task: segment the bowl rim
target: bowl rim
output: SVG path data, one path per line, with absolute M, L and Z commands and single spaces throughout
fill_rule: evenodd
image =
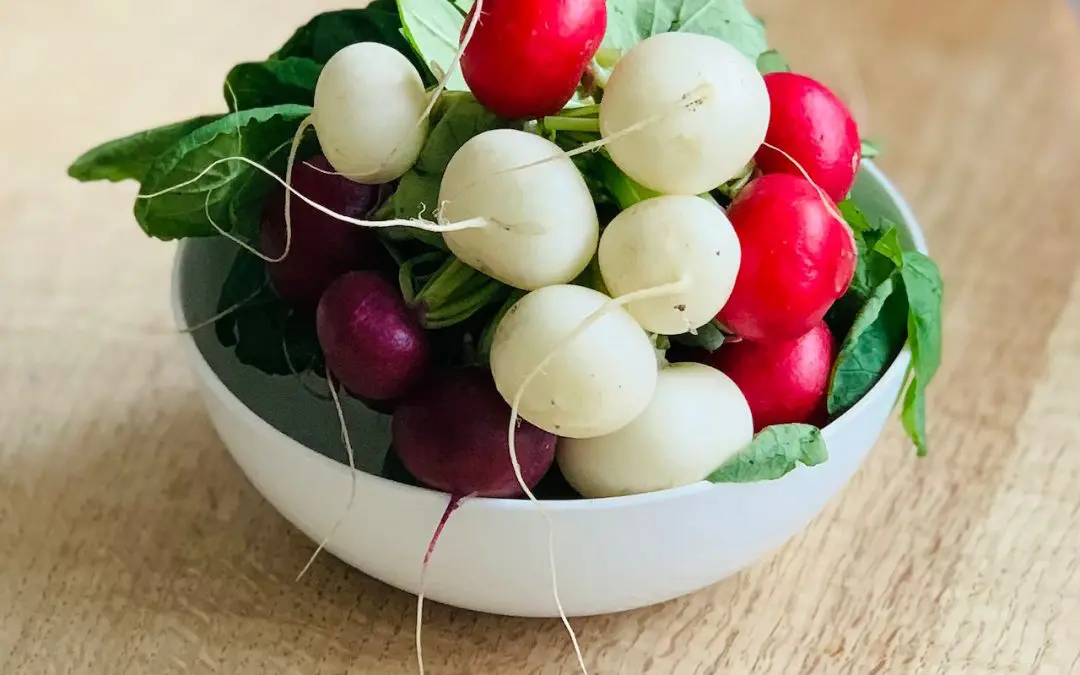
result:
M 403 483 L 358 469 L 353 470 L 347 465 L 327 457 L 284 433 L 254 412 L 229 389 L 210 366 L 198 346 L 192 333 L 185 331 L 181 274 L 184 252 L 188 242 L 180 240 L 174 255 L 170 295 L 174 322 L 181 333 L 183 348 L 197 375 L 234 416 L 238 417 L 264 435 L 278 438 L 290 452 L 305 453 L 326 464 L 329 469 L 345 474 L 355 472 L 358 490 L 363 489 L 366 483 L 421 498 L 446 497 L 446 492 Z M 746 484 L 699 481 L 685 486 L 646 493 L 614 497 L 542 500 L 544 510 L 592 510 L 644 505 L 655 502 L 677 499 L 705 490 L 730 490 L 745 489 Z M 906 344 L 875 386 L 852 407 L 821 429 L 827 444 L 829 437 L 840 433 L 889 389 L 889 384 L 899 378 L 905 378 L 911 358 L 910 347 Z M 906 199 L 872 160 L 864 160 L 860 166 L 882 188 L 898 211 L 916 250 L 924 254 L 929 253 L 923 230 Z M 467 500 L 476 507 L 509 510 L 536 510 L 532 500 L 478 497 Z M 799 466 L 796 471 L 812 470 L 816 467 Z

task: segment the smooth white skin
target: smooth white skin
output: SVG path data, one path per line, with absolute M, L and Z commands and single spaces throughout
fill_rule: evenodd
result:
M 449 161 L 440 186 L 441 219 L 446 222 L 458 222 L 478 217 L 496 220 L 504 226 L 473 229 L 445 233 L 444 238 L 449 248 L 462 262 L 508 285 L 525 290 L 534 290 L 548 285 L 568 283 L 582 272 L 595 254 L 599 236 L 599 223 L 595 205 L 584 179 L 573 163 L 557 145 L 537 135 L 514 129 L 498 129 L 484 132 L 468 140 Z M 554 158 L 526 168 L 515 168 Z
M 617 63 L 604 90 L 599 116 L 601 134 L 606 137 L 649 118 L 667 116 L 610 142 L 606 147 L 614 163 L 635 181 L 662 194 L 702 194 L 732 179 L 752 158 L 764 140 L 770 117 L 770 102 L 764 80 L 754 64 L 730 44 L 713 37 L 677 32 L 655 34 L 632 47 Z M 699 105 L 682 107 L 679 102 L 703 85 L 710 85 Z
M 615 296 L 676 281 L 684 277 L 689 283 L 687 291 L 662 297 L 634 301 L 627 305 L 627 310 L 647 331 L 664 335 L 678 335 L 701 327 L 713 319 L 727 301 L 733 289 L 741 260 L 741 249 L 737 235 L 723 210 L 714 203 L 697 196 L 660 196 L 639 202 L 618 214 L 605 229 L 599 244 L 598 261 L 605 287 Z
M 400 178 L 416 162 L 426 137 L 428 124 L 418 124 L 428 100 L 420 74 L 404 55 L 390 47 L 375 42 L 362 42 L 345 47 L 333 55 L 322 70 L 315 89 L 312 122 L 324 154 L 335 171 L 355 181 L 370 184 L 380 184 Z
M 654 396 L 645 410 L 628 425 L 609 435 L 587 439 L 560 439 L 557 451 L 558 464 L 567 481 L 585 498 L 598 498 L 631 495 L 679 487 L 702 480 L 749 444 L 753 437 L 753 424 L 749 404 L 734 382 L 720 371 L 698 363 L 680 363 L 668 366 L 660 372 Z
M 497 389 L 510 406 L 527 376 L 556 346 L 560 346 L 556 354 L 529 384 L 522 397 L 519 413 L 523 419 L 547 431 L 563 437 L 586 438 L 608 434 L 630 423 L 650 403 L 657 380 L 658 365 L 654 349 L 646 333 L 622 307 L 615 308 L 568 343 L 564 340 L 584 319 L 611 300 L 606 295 L 582 286 L 556 284 L 528 293 L 506 313 L 496 329 L 491 350 L 490 365 Z

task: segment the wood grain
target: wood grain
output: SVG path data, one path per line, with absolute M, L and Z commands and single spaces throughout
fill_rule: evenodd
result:
M 918 461 L 894 423 L 850 487 L 801 537 L 751 570 L 695 596 L 648 610 L 576 622 L 594 674 L 933 674 L 1080 673 L 1080 330 L 1080 31 L 1064 1 L 904 0 L 759 2 L 774 41 L 799 68 L 828 80 L 853 101 L 867 133 L 885 142 L 883 166 L 905 191 L 923 220 L 948 284 L 945 363 L 931 394 L 932 455 Z M 167 291 L 172 246 L 146 240 L 131 220 L 132 185 L 78 185 L 63 176 L 67 162 L 102 138 L 220 108 L 220 79 L 230 65 L 269 54 L 302 20 L 334 3 L 243 0 L 162 3 L 131 0 L 44 0 L 0 3 L 0 176 L 0 650 L 0 672 L 20 674 L 319 673 L 412 673 L 412 599 L 325 557 L 300 584 L 292 581 L 312 547 L 259 497 L 228 458 L 202 409 L 168 326 Z M 430 672 L 443 675 L 575 672 L 566 638 L 557 622 L 501 619 L 433 606 L 426 624 Z

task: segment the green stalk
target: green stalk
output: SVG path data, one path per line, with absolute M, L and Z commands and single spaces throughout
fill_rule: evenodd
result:
M 574 118 L 581 117 L 594 117 L 598 116 L 600 107 L 598 104 L 594 104 L 565 109 L 559 113 L 558 117 L 570 117 Z
M 545 117 L 543 121 L 543 126 L 547 131 L 564 132 L 585 132 L 596 133 L 600 130 L 598 118 L 574 117 L 560 116 Z
M 409 302 L 412 306 L 419 307 L 423 314 L 423 325 L 429 329 L 447 328 L 466 320 L 497 299 L 506 287 L 499 282 L 486 276 L 463 263 L 451 255 Z
M 498 299 L 506 290 L 506 286 L 494 280 L 489 279 L 479 288 L 455 301 L 449 303 L 441 307 L 435 312 L 429 313 L 425 319 L 425 326 L 430 329 L 438 329 L 450 327 L 469 319 L 479 311 Z

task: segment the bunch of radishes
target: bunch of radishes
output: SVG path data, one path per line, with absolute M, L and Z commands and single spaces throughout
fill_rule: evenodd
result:
M 815 428 L 829 422 L 826 397 L 839 345 L 824 316 L 853 283 L 861 246 L 839 208 L 853 185 L 863 151 L 856 125 L 846 106 L 822 84 L 806 76 L 762 67 L 760 26 L 739 3 L 700 6 L 691 16 L 660 17 L 658 5 L 628 0 L 483 0 L 462 14 L 449 0 L 376 0 L 368 8 L 320 15 L 268 60 L 230 72 L 231 115 L 201 117 L 104 144 L 78 160 L 71 173 L 85 180 L 138 178 L 142 183 L 140 224 L 162 239 L 219 232 L 242 243 L 251 204 L 261 204 L 257 237 L 249 249 L 261 257 L 278 301 L 311 325 L 332 384 L 394 418 L 394 454 L 420 483 L 458 495 L 521 496 L 546 475 L 560 474 L 584 497 L 608 497 L 671 488 L 698 481 L 747 453 L 757 430 L 784 423 Z M 450 27 L 461 35 L 458 53 L 433 64 L 420 36 Z M 282 186 L 262 198 L 257 179 L 268 176 Z M 424 16 L 425 1 L 447 4 Z M 288 347 L 288 334 L 268 337 Z M 241 99 L 263 106 L 245 111 Z
M 569 109 L 579 131 L 595 124 L 596 136 L 576 143 L 602 155 L 649 197 L 627 204 L 603 226 L 589 184 L 573 160 L 576 144 L 557 143 L 558 117 L 580 88 L 606 30 L 607 11 L 603 0 L 487 0 L 461 55 L 461 71 L 473 95 L 487 110 L 525 124 L 482 132 L 466 140 L 448 162 L 440 182 L 437 218 L 447 248 L 460 263 L 524 294 L 492 324 L 489 369 L 437 362 L 422 305 L 408 302 L 382 268 L 376 228 L 358 227 L 293 200 L 291 254 L 269 267 L 277 291 L 302 309 L 317 299 L 317 333 L 330 372 L 351 394 L 394 411 L 394 451 L 419 482 L 458 495 L 516 496 L 545 476 L 555 457 L 567 481 L 585 497 L 607 497 L 675 487 L 701 480 L 750 444 L 755 430 L 776 423 L 824 423 L 824 397 L 836 345 L 823 316 L 850 285 L 856 264 L 855 239 L 834 205 L 852 186 L 861 156 L 858 131 L 846 107 L 819 82 L 791 73 L 760 74 L 751 60 L 720 38 L 681 32 L 659 33 L 626 51 L 589 93 L 595 103 Z M 398 180 L 417 163 L 429 125 L 422 119 L 431 102 L 420 73 L 404 54 L 376 42 L 361 42 L 338 51 L 320 72 L 311 119 L 326 163 L 296 166 L 292 187 L 335 212 L 359 218 L 372 211 L 377 186 Z M 715 352 L 691 351 L 670 364 L 660 349 L 671 336 L 692 334 L 710 324 L 721 326 L 731 341 Z M 264 254 L 281 255 L 284 226 L 276 200 L 264 219 Z M 738 179 L 743 184 L 726 210 L 709 192 Z M 594 261 L 600 284 L 581 283 L 582 272 Z M 512 408 L 525 422 L 508 434 Z M 519 485 L 510 455 L 512 444 L 524 484 Z

